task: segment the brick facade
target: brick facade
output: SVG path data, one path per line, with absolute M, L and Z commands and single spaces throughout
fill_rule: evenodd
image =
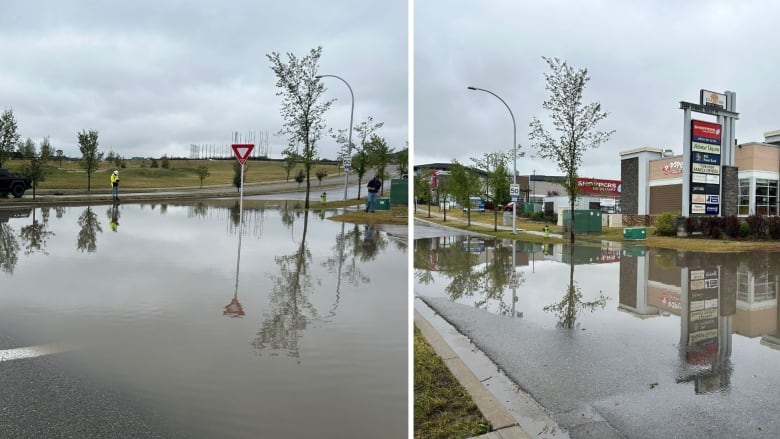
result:
M 636 216 L 638 212 L 639 178 L 639 159 L 635 157 L 633 158 L 621 160 L 621 183 L 622 187 L 620 204 L 621 202 L 621 211 L 623 214 L 623 222 L 626 226 L 626 216 Z

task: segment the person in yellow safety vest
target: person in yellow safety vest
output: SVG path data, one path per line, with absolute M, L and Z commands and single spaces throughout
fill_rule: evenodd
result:
M 543 229 L 545 238 L 549 238 L 549 229 L 548 225 L 545 224 Z
M 326 204 L 326 194 L 324 191 L 321 195 L 321 202 L 324 204 Z
M 118 193 L 119 183 L 119 174 L 118 170 L 114 170 L 112 174 L 111 175 L 110 179 L 112 190 L 112 194 L 113 198 L 115 201 L 119 201 Z

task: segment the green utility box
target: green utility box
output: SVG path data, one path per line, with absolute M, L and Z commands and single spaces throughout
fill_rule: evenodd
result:
M 602 233 L 601 212 L 597 210 L 574 210 L 574 234 L 587 233 Z M 571 231 L 571 217 L 570 210 L 563 210 L 563 222 L 564 232 L 568 232 Z
M 646 233 L 646 227 L 629 227 L 623 229 L 623 239 L 628 240 L 644 240 L 647 238 Z
M 383 198 L 378 198 L 377 202 L 377 206 L 376 209 L 379 210 L 390 210 L 390 198 L 386 197 L 381 197 Z
M 391 179 L 390 192 L 390 204 L 397 205 L 408 205 L 408 188 L 409 188 L 407 179 Z

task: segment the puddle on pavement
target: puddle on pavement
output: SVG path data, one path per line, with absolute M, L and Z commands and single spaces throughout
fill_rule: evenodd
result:
M 22 346 L 58 344 L 78 345 L 80 349 L 52 356 L 67 371 L 119 391 L 141 411 L 155 414 L 168 429 L 192 437 L 335 437 L 340 435 L 405 437 L 407 433 L 407 375 L 408 291 L 397 279 L 407 279 L 407 238 L 373 227 L 328 221 L 331 210 L 304 214 L 294 202 L 244 203 L 242 210 L 232 201 L 184 204 L 137 204 L 0 210 L 0 329 Z
M 739 375 L 747 379 L 764 373 L 754 370 L 755 364 L 772 364 L 780 360 L 780 315 L 777 304 L 780 264 L 777 254 L 764 252 L 720 253 L 686 252 L 607 242 L 571 246 L 567 244 L 546 245 L 519 241 L 490 239 L 439 231 L 439 236 L 414 240 L 413 260 L 415 296 L 444 298 L 498 315 L 521 319 L 543 328 L 584 331 L 598 339 L 598 334 L 643 334 L 630 342 L 648 346 L 648 351 L 657 350 L 657 346 L 669 346 L 669 354 L 677 359 L 671 364 L 663 363 L 677 384 L 691 387 L 696 394 L 731 392 L 735 363 L 740 365 Z

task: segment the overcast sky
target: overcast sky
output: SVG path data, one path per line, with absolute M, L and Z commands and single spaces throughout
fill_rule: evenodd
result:
M 531 117 L 538 116 L 550 131 L 554 130 L 541 105 L 548 96 L 543 75 L 550 69 L 541 57 L 558 57 L 576 68 L 586 68 L 591 79 L 584 92 L 584 103 L 599 101 L 609 115 L 596 129 L 616 131 L 608 143 L 586 153 L 579 174 L 584 177 L 620 179 L 620 151 L 646 146 L 671 149 L 682 154 L 683 132 L 683 111 L 679 109 L 679 101 L 699 102 L 699 89 L 736 92 L 736 110 L 741 115 L 735 126 L 738 142 L 764 141 L 763 132 L 780 129 L 778 114 L 780 62 L 776 55 L 780 42 L 776 21 L 780 13 L 780 3 L 772 1 L 660 0 L 645 2 L 610 0 L 526 0 L 456 1 L 443 2 L 416 0 L 414 8 L 415 31 L 414 38 L 414 163 L 418 164 L 456 159 L 462 162 L 496 150 L 510 151 L 512 143 L 512 120 L 504 104 L 488 93 L 466 90 L 469 85 L 493 91 L 509 104 L 517 122 L 517 138 L 527 156 L 516 161 L 519 174 L 561 175 L 553 163 L 534 157 L 528 136 Z M 693 112 L 694 119 L 713 120 L 708 116 Z
M 278 157 L 288 140 L 275 135 L 284 123 L 279 114 L 282 99 L 276 96 L 276 80 L 265 55 L 273 51 L 304 56 L 314 47 L 323 46 L 319 73 L 338 75 L 350 83 L 355 96 L 354 125 L 370 116 L 386 124 L 377 132 L 396 150 L 403 148 L 408 138 L 407 106 L 407 1 L 359 2 L 337 0 L 325 2 L 303 1 L 189 0 L 185 1 L 137 0 L 124 2 L 75 0 L 4 1 L 0 15 L 0 109 L 13 109 L 21 139 L 32 138 L 38 145 L 44 136 L 50 136 L 53 147 L 78 157 L 77 132 L 92 129 L 99 131 L 99 149 L 105 152 L 113 151 L 123 156 L 189 156 L 190 144 L 230 144 L 232 131 L 270 133 L 271 156 Z M 325 117 L 328 128 L 348 128 L 351 98 L 347 86 L 336 78 L 326 78 L 326 98 L 338 99 Z M 319 145 L 324 157 L 335 158 L 337 145 L 326 135 Z

